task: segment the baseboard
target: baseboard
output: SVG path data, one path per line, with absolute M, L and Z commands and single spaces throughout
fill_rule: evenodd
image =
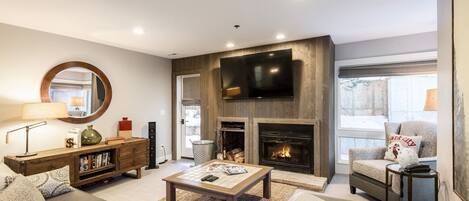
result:
M 350 168 L 348 164 L 344 164 L 336 163 L 335 166 L 336 174 L 350 174 L 350 170 L 349 170 Z
M 165 159 L 165 157 L 164 156 L 160 156 L 158 157 L 157 158 L 157 163 L 163 162 Z M 167 153 L 166 158 L 168 161 L 171 160 L 172 160 L 172 154 L 168 154 Z

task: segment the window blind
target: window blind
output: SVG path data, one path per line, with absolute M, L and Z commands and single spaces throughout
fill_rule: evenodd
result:
M 429 61 L 409 62 L 404 63 L 384 64 L 373 65 L 357 66 L 347 66 L 339 68 L 339 78 L 349 78 L 368 77 L 391 76 L 404 76 L 409 75 L 428 74 L 432 74 L 437 73 L 437 64 L 436 60 L 427 60 Z

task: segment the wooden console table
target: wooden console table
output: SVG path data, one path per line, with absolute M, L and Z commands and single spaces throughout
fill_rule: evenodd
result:
M 84 146 L 80 148 L 60 148 L 38 152 L 38 155 L 30 157 L 20 158 L 13 156 L 8 156 L 4 157 L 4 163 L 17 173 L 22 174 L 26 176 L 61 168 L 67 165 L 70 167 L 70 175 L 71 185 L 75 187 L 123 174 L 131 170 L 137 170 L 136 178 L 141 178 L 141 168 L 148 165 L 148 139 L 140 138 L 132 138 L 121 144 L 107 145 L 103 143 L 91 146 Z M 86 170 L 80 170 L 80 158 L 100 154 L 103 153 L 109 153 L 110 158 L 108 163 L 105 165 Z

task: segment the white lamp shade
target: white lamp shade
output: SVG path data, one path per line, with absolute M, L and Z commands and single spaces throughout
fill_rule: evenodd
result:
M 73 97 L 71 97 L 70 101 L 70 105 L 73 106 L 77 107 L 84 106 L 84 101 L 83 97 L 75 96 Z
M 39 119 L 49 119 L 64 118 L 68 117 L 67 106 L 65 103 L 55 102 L 53 103 L 32 103 L 24 104 L 23 107 L 22 115 L 22 119 L 28 120 Z
M 438 90 L 436 89 L 428 89 L 426 95 L 426 100 L 425 104 L 424 111 L 437 111 L 438 103 Z

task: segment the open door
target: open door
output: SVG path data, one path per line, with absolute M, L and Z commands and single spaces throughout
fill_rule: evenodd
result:
M 180 152 L 180 156 L 186 158 L 193 158 L 192 141 L 200 140 L 201 136 L 201 118 L 200 95 L 200 74 L 193 74 L 191 75 L 182 75 L 177 77 L 178 85 L 178 115 L 178 139 L 180 139 L 178 143 L 178 149 Z

